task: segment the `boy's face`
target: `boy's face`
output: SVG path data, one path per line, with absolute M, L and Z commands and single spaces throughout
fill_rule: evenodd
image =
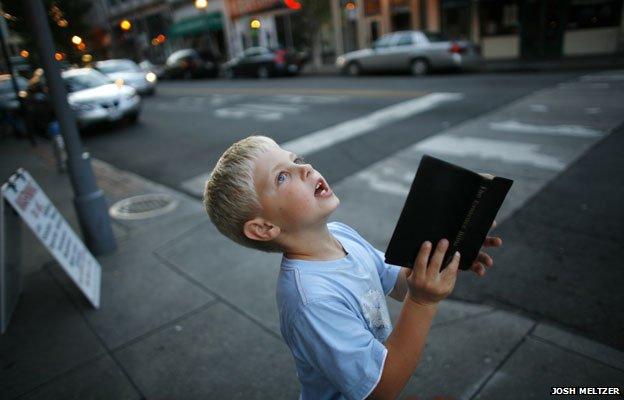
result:
M 339 204 L 339 200 L 320 173 L 315 170 L 301 158 L 292 153 L 281 148 L 277 145 L 273 145 L 255 160 L 254 177 L 255 186 L 262 208 L 261 216 L 279 227 L 282 232 L 290 232 L 299 230 L 324 223 Z

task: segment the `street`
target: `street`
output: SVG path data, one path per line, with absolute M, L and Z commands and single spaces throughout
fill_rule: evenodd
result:
M 306 159 L 325 175 L 331 184 L 407 146 L 468 119 L 476 117 L 535 91 L 581 75 L 580 72 L 533 74 L 437 74 L 429 77 L 415 78 L 403 75 L 391 76 L 367 76 L 356 78 L 336 76 L 305 76 L 261 81 L 257 79 L 177 81 L 160 81 L 157 95 L 145 99 L 143 112 L 139 125 L 122 129 L 98 131 L 85 136 L 85 145 L 95 156 L 116 166 L 173 188 L 196 196 L 202 187 L 193 189 L 184 183 L 210 171 L 220 155 L 232 142 L 256 132 L 271 136 L 280 144 L 331 126 L 368 115 L 389 106 L 433 93 L 459 93 L 463 98 L 436 104 L 430 111 L 389 122 L 382 127 L 307 155 Z

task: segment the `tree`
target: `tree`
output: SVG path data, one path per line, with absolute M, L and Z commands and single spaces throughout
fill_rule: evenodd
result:
M 85 19 L 93 4 L 88 0 L 41 0 L 48 11 L 48 22 L 51 30 L 54 43 L 57 50 L 66 54 L 69 61 L 79 61 L 82 53 L 71 40 L 74 35 L 80 36 L 84 40 L 89 36 L 90 26 Z M 14 32 L 23 40 L 24 46 L 31 54 L 35 54 L 36 45 L 33 40 L 33 36 L 29 26 L 24 0 L 2 0 L 2 6 L 5 13 L 11 15 L 6 19 L 10 29 Z
M 322 63 L 322 58 L 321 29 L 322 25 L 330 20 L 330 7 L 329 0 L 298 0 L 302 7 L 292 17 L 294 21 L 292 25 L 293 29 L 293 33 L 306 47 L 311 48 L 313 64 L 318 68 Z

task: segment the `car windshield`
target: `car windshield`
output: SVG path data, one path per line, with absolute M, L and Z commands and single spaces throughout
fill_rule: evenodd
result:
M 425 32 L 423 32 L 424 34 L 427 38 L 429 42 L 443 42 L 450 41 L 448 37 L 441 33 Z
M 126 72 L 130 72 L 141 71 L 137 64 L 129 60 L 120 60 L 118 61 L 108 61 L 97 64 L 97 69 L 105 73 Z
M 93 88 L 104 85 L 112 83 L 110 79 L 104 75 L 96 71 L 90 70 L 92 71 L 83 71 L 79 73 L 75 73 L 63 75 L 63 79 L 67 86 L 69 92 L 74 92 L 87 89 Z
M 14 94 L 13 86 L 10 78 L 0 80 L 0 95 Z M 17 84 L 19 90 L 24 90 L 28 87 L 28 82 L 24 78 L 20 77 L 15 77 Z

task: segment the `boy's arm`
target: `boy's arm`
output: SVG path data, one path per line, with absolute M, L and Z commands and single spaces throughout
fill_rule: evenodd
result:
M 415 369 L 420 359 L 432 321 L 437 309 L 437 303 L 450 294 L 455 285 L 459 263 L 459 254 L 456 253 L 447 268 L 440 272 L 440 267 L 449 242 L 443 238 L 438 244 L 430 259 L 431 245 L 428 241 L 423 243 L 416 259 L 414 268 L 406 273 L 407 292 L 405 296 L 405 301 L 394 329 L 386 342 L 387 354 L 380 380 L 369 396 L 370 399 L 395 399 L 400 393 Z
M 402 302 L 405 298 L 408 289 L 407 286 L 407 280 L 406 276 L 410 269 L 402 267 L 398 274 L 396 282 L 392 290 L 389 295 L 392 298 L 398 301 Z

